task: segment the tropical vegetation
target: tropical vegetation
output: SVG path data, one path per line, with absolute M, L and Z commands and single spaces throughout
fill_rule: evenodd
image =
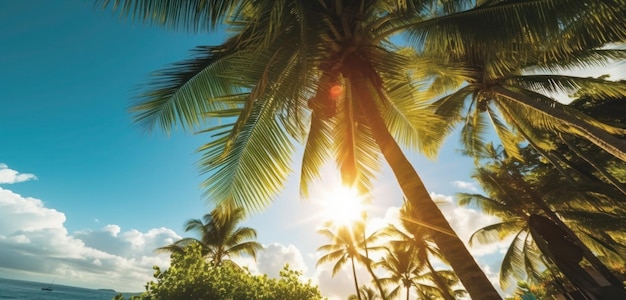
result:
M 620 279 L 617 272 L 626 262 L 626 247 L 623 230 L 626 219 L 626 203 L 623 196 L 609 183 L 598 179 L 592 180 L 581 178 L 575 173 L 570 174 L 569 179 L 560 175 L 558 170 L 548 160 L 542 160 L 538 153 L 530 145 L 518 151 L 525 159 L 521 161 L 507 156 L 503 150 L 488 145 L 482 157 L 491 156 L 490 160 L 477 168 L 473 176 L 486 192 L 486 195 L 461 193 L 458 197 L 460 205 L 472 205 L 487 213 L 498 217 L 501 221 L 480 229 L 471 236 L 470 242 L 489 243 L 503 240 L 512 237 L 510 244 L 501 264 L 500 275 L 500 285 L 505 288 L 517 280 L 525 280 L 531 284 L 546 283 L 546 274 L 558 274 L 560 271 L 547 255 L 539 249 L 532 235 L 529 220 L 534 215 L 542 215 L 554 220 L 563 228 L 572 232 L 570 236 L 578 238 L 583 246 L 591 250 L 593 258 L 586 260 L 611 283 L 617 281 L 616 286 L 621 288 L 624 278 Z M 591 176 L 592 166 L 587 166 L 587 175 Z M 598 256 L 600 267 L 592 259 Z M 602 267 L 607 268 L 608 274 L 602 271 Z M 626 177 L 621 177 L 622 182 Z
M 433 157 L 442 140 L 441 128 L 451 129 L 461 122 L 463 141 L 469 154 L 477 156 L 485 143 L 482 134 L 488 118 L 510 157 L 522 159 L 516 147 L 523 139 L 543 155 L 555 149 L 554 138 L 577 141 L 584 139 L 620 161 L 626 161 L 625 129 L 604 122 L 555 100 L 551 93 L 586 88 L 599 97 L 626 97 L 626 85 L 603 78 L 581 78 L 556 74 L 566 68 L 596 66 L 626 57 L 624 50 L 604 46 L 626 41 L 626 3 L 622 0 L 417 0 L 413 1 L 369 0 L 354 1 L 340 0 L 299 1 L 269 0 L 162 1 L 105 0 L 100 2 L 136 20 L 197 32 L 226 27 L 232 35 L 219 46 L 198 46 L 191 59 L 178 63 L 159 73 L 131 109 L 137 122 L 149 130 L 158 128 L 168 133 L 176 128 L 207 133 L 209 141 L 199 149 L 201 171 L 209 175 L 202 185 L 213 202 L 257 212 L 268 205 L 286 183 L 297 144 L 304 147 L 300 177 L 302 194 L 307 196 L 310 182 L 320 176 L 320 169 L 326 162 L 334 160 L 345 184 L 369 192 L 383 160 L 389 164 L 409 204 L 416 208 L 411 220 L 422 226 L 471 296 L 476 299 L 500 299 L 499 295 L 439 210 L 406 155 L 415 149 Z
M 145 293 L 129 298 L 138 300 L 161 299 L 165 300 L 190 299 L 206 299 L 225 300 L 229 299 L 300 300 L 309 300 L 322 299 L 319 289 L 309 281 L 305 281 L 301 278 L 302 272 L 292 270 L 287 266 L 281 271 L 279 278 L 270 278 L 266 275 L 252 275 L 246 269 L 242 269 L 230 264 L 216 265 L 204 258 L 203 247 L 198 243 L 192 243 L 181 252 L 172 253 L 171 266 L 165 271 L 155 266 L 154 280 L 147 283 Z M 120 293 L 115 299 L 125 299 Z
M 236 226 L 245 218 L 241 208 L 227 211 L 222 207 L 218 207 L 204 216 L 203 220 L 197 219 L 192 219 L 186 222 L 185 231 L 194 231 L 198 233 L 201 238 L 184 238 L 172 244 L 161 247 L 155 250 L 159 252 L 183 253 L 186 248 L 192 244 L 200 245 L 202 256 L 210 259 L 214 265 L 220 265 L 226 260 L 232 263 L 231 258 L 244 255 L 250 256 L 256 259 L 256 253 L 264 248 L 261 244 L 255 241 L 257 234 L 255 229 L 248 227 L 240 227 Z

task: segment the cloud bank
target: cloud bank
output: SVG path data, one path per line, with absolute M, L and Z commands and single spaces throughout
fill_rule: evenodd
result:
M 25 197 L 8 189 L 0 188 L 0 273 L 13 278 L 48 282 L 57 277 L 56 283 L 91 288 L 113 288 L 119 291 L 141 292 L 146 282 L 152 280 L 152 266 L 157 265 L 164 267 L 169 266 L 169 254 L 155 254 L 154 249 L 172 243 L 181 238 L 175 231 L 167 228 L 153 228 L 144 232 L 133 229 L 123 230 L 119 225 L 109 224 L 97 229 L 83 229 L 70 234 L 65 226 L 66 216 L 63 212 L 45 206 L 43 201 L 29 197 Z M 285 264 L 289 264 L 291 268 L 306 271 L 307 267 L 298 249 L 292 245 L 269 244 L 260 252 L 256 263 L 250 259 L 245 263 L 254 271 L 276 277 Z M 31 174 L 23 174 L 11 169 L 5 164 L 0 164 L 0 183 L 15 183 L 37 178 Z

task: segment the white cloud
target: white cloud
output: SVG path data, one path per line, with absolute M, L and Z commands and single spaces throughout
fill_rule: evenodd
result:
M 162 254 L 156 255 L 153 250 L 180 238 L 173 230 L 165 228 L 157 228 L 142 232 L 135 230 L 122 231 L 119 226 L 111 224 L 97 230 L 82 230 L 70 235 L 65 227 L 66 215 L 56 210 L 45 207 L 41 200 L 22 196 L 9 190 L 0 188 L 0 269 L 4 275 L 44 281 L 51 280 L 50 277 L 59 277 L 56 283 L 96 288 L 113 288 L 123 291 L 141 291 L 144 284 L 151 279 L 152 265 L 169 266 L 169 256 Z
M 10 169 L 9 169 L 7 165 L 3 163 L 0 163 L 0 184 L 10 184 L 27 181 L 29 180 L 36 179 L 36 176 L 32 174 L 26 174 L 20 173 L 17 171 Z
M 266 274 L 270 277 L 275 278 L 279 278 L 279 272 L 288 264 L 290 269 L 294 270 L 298 270 L 306 273 L 308 268 L 299 249 L 292 245 L 287 246 L 277 243 L 272 243 L 268 245 L 264 245 L 264 249 L 258 252 L 257 255 L 256 261 L 249 257 L 236 257 L 232 259 L 239 265 L 247 267 L 252 274 Z
M 281 269 L 287 264 L 289 264 L 290 268 L 296 270 L 307 271 L 307 267 L 299 250 L 293 245 L 284 246 L 277 243 L 273 243 L 264 247 L 266 248 L 258 254 L 257 261 L 257 266 L 260 273 L 266 274 L 271 277 L 277 277 Z
M 458 181 L 453 181 L 452 184 L 455 187 L 472 191 L 472 192 L 476 192 L 478 191 L 474 184 L 470 182 L 468 182 L 457 180 Z

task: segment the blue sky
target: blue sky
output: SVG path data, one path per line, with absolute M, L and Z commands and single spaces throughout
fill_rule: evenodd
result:
M 200 217 L 210 210 L 198 187 L 202 178 L 194 165 L 200 156 L 193 151 L 206 140 L 206 136 L 177 132 L 170 137 L 157 133 L 148 135 L 132 123 L 127 108 L 150 73 L 187 57 L 193 46 L 218 44 L 224 37 L 223 33 L 193 35 L 129 22 L 108 11 L 97 10 L 89 1 L 0 1 L 0 128 L 0 221 L 0 267 L 0 276 L 46 282 L 59 275 L 57 283 L 96 288 L 113 288 L 125 291 L 139 291 L 150 277 L 152 264 L 167 264 L 167 257 L 155 255 L 151 250 L 186 235 L 182 230 L 185 220 Z M 328 269 L 315 269 L 315 249 L 326 242 L 314 233 L 321 220 L 315 217 L 318 206 L 299 199 L 297 176 L 291 176 L 285 190 L 265 212 L 253 216 L 244 224 L 258 229 L 260 242 L 266 246 L 257 263 L 243 262 L 260 272 L 276 272 L 285 262 L 304 269 L 307 276 L 319 283 L 326 296 L 344 296 L 352 289 L 344 290 L 348 272 L 330 280 Z M 456 154 L 457 140 L 449 138 L 436 161 L 428 161 L 417 155 L 410 156 L 428 189 L 440 199 L 450 199 L 458 191 L 471 191 L 471 161 Z M 376 224 L 385 224 L 401 204 L 401 195 L 388 169 L 384 169 L 380 177 L 371 214 Z M 449 206 L 443 209 L 461 236 L 466 236 L 474 229 L 494 220 L 473 210 Z M 491 265 L 490 277 L 496 278 L 493 256 L 502 250 L 500 246 L 472 250 L 481 255 L 481 265 Z M 318 189 L 328 189 L 338 182 L 336 175 L 328 174 Z

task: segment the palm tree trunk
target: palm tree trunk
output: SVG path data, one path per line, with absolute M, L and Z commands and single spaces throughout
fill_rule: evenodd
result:
M 381 284 L 371 267 L 371 261 L 369 257 L 369 253 L 367 245 L 367 239 L 365 234 L 365 230 L 364 228 L 363 233 L 364 244 L 366 259 L 367 257 L 367 262 L 366 266 L 369 272 L 377 286 L 378 289 L 381 296 L 381 299 L 386 300 L 386 296 Z
M 411 286 L 410 285 L 406 287 L 406 300 L 409 300 L 410 288 Z
M 354 258 L 355 257 L 351 256 L 352 269 L 354 280 L 355 285 L 356 293 L 358 300 L 362 300 L 361 297 L 361 295 L 359 289 L 356 272 L 355 267 Z
M 556 102 L 548 104 L 521 93 L 514 92 L 498 85 L 493 85 L 490 90 L 511 101 L 514 101 L 542 112 L 574 128 L 577 134 L 582 137 L 593 143 L 610 154 L 619 159 L 626 162 L 626 141 L 618 138 L 601 129 L 581 120 L 568 111 L 568 107 Z
M 366 65 L 356 63 L 349 65 L 346 71 L 354 85 L 354 92 L 358 97 L 358 101 L 362 110 L 368 117 L 373 136 L 384 157 L 390 166 L 407 200 L 422 213 L 417 216 L 420 223 L 430 226 L 429 231 L 433 239 L 449 263 L 472 298 L 481 300 L 502 299 L 484 273 L 480 268 L 463 243 L 455 233 L 437 206 L 431 198 L 421 179 L 389 131 L 381 116 L 374 99 L 369 93 L 370 85 L 366 83 L 364 74 L 375 74 L 371 69 L 366 73 L 358 72 L 359 68 L 367 68 Z M 431 230 L 435 227 L 439 230 Z

